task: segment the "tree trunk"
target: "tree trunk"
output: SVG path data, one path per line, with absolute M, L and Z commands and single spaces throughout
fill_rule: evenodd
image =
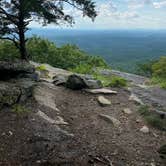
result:
M 19 43 L 19 47 L 21 58 L 21 59 L 26 60 L 28 60 L 28 57 L 26 47 L 26 43 L 24 31 L 24 28 L 20 27 L 19 30 L 19 41 L 20 39 Z
M 27 52 L 26 47 L 25 33 L 25 29 L 24 16 L 24 10 L 23 6 L 24 8 L 23 4 L 24 6 L 24 1 L 20 0 L 19 1 L 19 5 L 20 3 L 19 10 L 19 22 L 18 26 L 19 36 L 19 48 L 22 61 L 23 60 L 28 60 Z

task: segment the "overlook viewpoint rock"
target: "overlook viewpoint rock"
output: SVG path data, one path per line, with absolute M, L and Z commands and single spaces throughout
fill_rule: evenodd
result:
M 150 87 L 144 87 L 143 81 L 139 83 L 132 81 L 128 88 L 118 88 L 102 87 L 100 82 L 95 80 L 90 76 L 84 75 L 80 75 L 61 69 L 55 68 L 44 63 L 45 69 L 41 71 L 40 64 L 33 62 L 30 64 L 26 62 L 13 64 L 5 62 L 0 62 L 0 73 L 3 75 L 0 78 L 0 132 L 0 166 L 20 166 L 18 165 L 27 166 L 89 166 L 93 165 L 100 166 L 125 166 L 129 165 L 140 166 L 165 166 L 166 160 L 165 146 L 166 134 L 165 130 L 160 130 L 149 125 L 138 111 L 141 105 L 133 100 L 129 100 L 132 94 L 136 95 L 144 104 L 150 104 L 150 112 L 166 105 L 157 94 L 153 96 L 154 92 Z M 71 88 L 66 85 L 67 81 L 73 75 L 80 79 L 85 86 L 78 90 L 72 90 L 78 88 Z M 90 80 L 89 88 L 84 81 Z M 104 102 L 104 106 L 99 102 L 99 98 Z M 76 85 L 76 80 L 72 85 Z M 150 99 L 148 94 L 152 94 Z M 166 94 L 163 90 L 162 95 Z M 159 114 L 155 115 L 160 118 Z

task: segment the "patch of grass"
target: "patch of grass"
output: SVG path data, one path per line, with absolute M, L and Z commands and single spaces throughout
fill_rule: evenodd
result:
M 150 124 L 155 127 L 161 130 L 166 130 L 166 120 L 165 119 L 161 119 L 159 116 L 152 114 L 148 116 L 145 116 L 145 120 Z
M 143 116 L 148 116 L 150 114 L 149 109 L 150 108 L 146 105 L 141 105 L 139 109 L 138 108 L 139 113 Z
M 94 73 L 96 74 L 93 74 L 95 79 L 100 80 L 102 82 L 103 86 L 108 87 L 123 87 L 127 86 L 127 82 L 124 78 L 116 76 L 105 76 L 98 73 Z
M 108 87 L 110 85 L 111 79 L 109 76 L 105 76 L 98 73 L 94 73 L 93 75 L 96 80 L 100 80 L 102 83 L 104 87 Z
M 161 117 L 155 113 L 150 111 L 150 110 L 149 106 L 145 105 L 141 106 L 140 107 L 138 110 L 139 112 L 144 118 L 147 122 L 148 123 L 154 127 L 159 129 L 162 130 L 166 130 L 166 121 L 165 119 L 161 119 Z
M 123 87 L 127 86 L 127 82 L 124 78 L 116 76 L 112 76 L 111 81 L 109 85 L 109 86 L 114 87 Z
M 30 112 L 30 110 L 19 104 L 17 104 L 13 106 L 12 111 L 12 112 L 18 114 L 16 115 L 21 115 L 26 114 Z
M 41 65 L 37 67 L 36 66 L 36 70 L 41 71 L 46 71 L 46 66 L 45 65 Z

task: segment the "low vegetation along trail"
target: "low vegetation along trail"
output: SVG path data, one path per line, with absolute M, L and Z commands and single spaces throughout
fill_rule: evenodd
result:
M 27 114 L 19 115 L 6 111 L 0 112 L 1 121 L 0 122 L 0 131 L 1 135 L 0 140 L 1 147 L 0 152 L 0 165 L 5 166 L 11 165 L 12 166 L 34 166 L 38 165 L 45 166 L 86 166 L 90 165 L 95 166 L 102 166 L 106 165 L 115 166 L 146 166 L 160 166 L 165 165 L 164 161 L 160 158 L 157 151 L 166 139 L 166 133 L 153 128 L 148 125 L 137 112 L 138 107 L 133 101 L 129 101 L 130 93 L 123 89 L 113 89 L 118 91 L 118 94 L 104 95 L 105 98 L 111 101 L 110 105 L 104 107 L 99 104 L 97 98 L 101 95 L 95 94 L 91 94 L 84 91 L 75 91 L 62 87 L 54 86 L 53 84 L 45 82 L 40 82 L 36 87 L 34 93 L 34 99 L 30 99 L 25 105 L 31 111 Z M 148 128 L 141 130 L 143 126 L 148 126 Z

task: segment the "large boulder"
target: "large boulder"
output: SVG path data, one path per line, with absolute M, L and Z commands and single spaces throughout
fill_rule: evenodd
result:
M 5 106 L 11 106 L 19 102 L 26 101 L 27 98 L 31 96 L 32 96 L 33 90 L 33 88 L 36 83 L 37 82 L 34 82 L 38 80 L 38 76 L 35 72 L 35 70 L 33 66 L 27 62 L 25 61 L 23 61 L 19 60 L 21 61 L 11 62 L 0 61 L 0 107 Z
M 74 75 L 70 75 L 67 80 L 66 83 L 66 87 L 67 87 L 74 90 L 78 90 L 86 88 L 89 89 L 98 89 L 103 87 L 101 81 L 97 80 L 94 80 L 92 77 L 84 75 L 72 74 Z
M 12 78 L 23 77 L 25 76 L 26 77 L 31 74 L 34 74 L 35 70 L 35 68 L 30 64 L 28 62 L 19 60 L 20 61 L 11 62 L 13 61 L 0 61 L 0 80 L 7 80 Z
M 72 76 L 71 74 L 68 78 L 66 83 L 66 87 L 74 90 L 80 90 L 86 88 L 87 88 L 87 86 L 84 80 L 81 76 L 74 74 Z

